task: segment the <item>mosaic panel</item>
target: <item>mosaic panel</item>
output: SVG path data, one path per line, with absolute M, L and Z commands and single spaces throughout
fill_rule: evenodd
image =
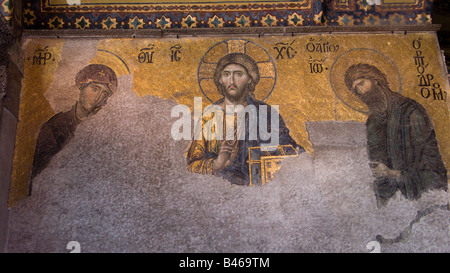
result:
M 430 33 L 400 34 L 307 35 L 287 37 L 249 37 L 179 38 L 150 39 L 140 38 L 91 40 L 51 39 L 28 39 L 25 44 L 25 77 L 23 83 L 11 198 L 12 205 L 29 192 L 29 178 L 39 174 L 50 160 L 72 137 L 78 125 L 89 119 L 103 107 L 108 97 L 113 97 L 124 75 L 132 79 L 128 92 L 139 98 L 151 96 L 176 103 L 189 112 L 200 113 L 209 105 L 223 103 L 225 91 L 219 88 L 223 84 L 231 94 L 243 86 L 252 92 L 247 103 L 254 105 L 277 105 L 280 115 L 279 132 L 280 150 L 267 150 L 262 154 L 276 161 L 267 163 L 262 158 L 252 156 L 241 164 L 262 164 L 268 173 L 263 177 L 259 168 L 249 176 L 265 178 L 247 184 L 266 183 L 276 170 L 280 156 L 294 156 L 298 153 L 315 153 L 305 123 L 326 121 L 347 122 L 364 122 L 381 108 L 385 110 L 398 102 L 402 105 L 412 105 L 410 109 L 419 111 L 410 125 L 393 122 L 389 130 L 404 128 L 401 135 L 420 133 L 413 126 L 426 124 L 430 139 L 408 139 L 406 146 L 429 144 L 428 152 L 435 151 L 431 158 L 436 159 L 442 155 L 442 161 L 429 165 L 437 166 L 446 172 L 444 165 L 450 162 L 449 137 L 447 133 L 448 115 L 448 82 L 437 47 L 436 36 Z M 198 152 L 208 150 L 212 159 L 217 153 L 216 141 L 191 148 L 187 156 L 189 170 L 194 173 L 215 174 L 213 166 L 194 160 Z M 225 84 L 226 78 L 218 78 L 216 71 L 223 69 L 222 62 L 242 64 L 249 75 L 244 84 Z M 377 82 L 378 89 L 372 89 L 356 80 L 370 78 Z M 369 99 L 352 90 L 374 90 L 376 100 Z M 188 130 L 167 143 L 181 139 L 190 140 L 195 133 Z M 394 170 L 408 169 L 408 166 L 394 165 L 388 159 L 383 164 Z M 183 124 L 181 120 L 161 130 L 169 130 Z M 380 135 L 373 134 L 369 144 L 384 138 Z M 383 98 L 375 90 L 388 90 L 389 96 Z M 48 135 L 42 139 L 52 140 L 53 146 L 41 139 L 40 134 Z M 52 132 L 57 126 L 63 128 L 59 133 Z M 403 146 L 391 146 L 388 153 Z M 212 124 L 205 118 L 205 129 Z M 95 92 L 105 95 L 92 96 Z M 39 153 L 49 149 L 51 153 Z M 398 157 L 403 153 L 392 153 Z

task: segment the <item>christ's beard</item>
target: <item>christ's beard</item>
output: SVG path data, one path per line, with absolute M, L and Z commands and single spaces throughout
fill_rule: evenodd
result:
M 234 102 L 239 102 L 248 94 L 250 94 L 249 87 L 250 83 L 244 86 L 242 90 L 236 90 L 239 91 L 234 94 L 233 95 L 229 93 L 227 87 L 226 87 L 222 84 L 221 86 L 220 84 L 221 91 L 220 93 L 224 95 L 229 101 Z
M 375 113 L 381 113 L 385 111 L 387 107 L 387 99 L 385 94 L 383 90 L 378 85 L 374 85 L 367 93 L 360 95 L 361 100 L 368 106 L 370 112 Z

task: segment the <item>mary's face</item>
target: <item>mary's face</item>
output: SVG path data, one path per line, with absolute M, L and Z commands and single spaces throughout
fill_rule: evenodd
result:
M 109 98 L 112 94 L 111 90 L 106 86 L 108 85 L 92 82 L 86 86 L 80 89 L 79 102 L 84 109 L 88 112 L 92 112 L 93 111 L 105 102 L 107 98 Z

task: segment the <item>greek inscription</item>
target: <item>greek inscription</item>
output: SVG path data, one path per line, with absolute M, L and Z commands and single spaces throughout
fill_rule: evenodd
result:
M 177 44 L 170 48 L 171 52 L 171 62 L 179 62 L 181 59 L 181 45 Z
M 52 53 L 48 50 L 48 46 L 45 46 L 43 49 L 39 48 L 34 51 L 34 55 L 33 56 L 28 58 L 28 60 L 32 60 L 32 65 L 46 65 L 50 62 L 48 61 L 55 61 L 54 57 L 53 59 L 52 57 Z
M 434 78 L 435 77 L 431 74 L 428 74 L 424 75 L 423 72 L 418 75 L 419 81 L 419 86 L 431 86 L 431 82 Z
M 280 42 L 275 44 L 274 48 L 277 52 L 276 60 L 281 59 L 285 59 L 286 56 L 288 60 L 289 59 L 293 59 L 296 56 L 297 52 L 292 46 L 295 41 L 295 40 L 290 43 L 284 43 Z
M 447 92 L 442 90 L 439 83 L 434 83 L 433 86 L 432 91 L 434 100 L 442 100 L 446 101 L 447 93 Z
M 427 73 L 427 68 L 429 64 L 425 61 L 425 57 L 422 50 L 421 51 L 422 46 L 421 42 L 423 37 L 419 37 L 419 38 L 412 41 L 412 46 L 415 50 L 415 55 L 413 56 L 414 64 L 416 67 L 418 82 L 418 87 L 420 87 L 420 93 L 422 97 L 427 99 L 429 98 L 435 100 L 439 100 L 446 101 L 447 97 L 447 92 L 442 90 L 441 86 L 438 82 L 434 82 L 435 78 L 433 74 Z
M 421 93 L 422 97 L 427 98 L 429 98 L 431 93 L 430 92 L 429 88 L 425 88 L 425 87 L 421 89 Z
M 148 44 L 147 47 L 140 49 L 140 53 L 138 55 L 138 59 L 139 63 L 153 63 L 154 51 L 154 47 L 156 46 L 152 44 Z
M 321 59 L 315 59 L 310 56 L 308 60 L 309 63 L 310 73 L 316 74 L 321 73 L 325 70 L 328 70 L 328 68 L 323 65 L 323 64 L 327 58 L 326 57 Z
M 421 48 L 421 42 L 420 42 L 422 39 L 422 37 L 420 37 L 416 40 L 414 40 L 412 44 L 413 48 L 417 50 Z
M 340 47 L 340 45 L 336 45 L 331 43 L 327 41 L 326 42 L 322 41 L 322 38 L 315 40 L 315 38 L 310 38 L 310 42 L 306 44 L 306 50 L 311 53 L 313 52 L 324 53 L 335 53 L 339 51 Z

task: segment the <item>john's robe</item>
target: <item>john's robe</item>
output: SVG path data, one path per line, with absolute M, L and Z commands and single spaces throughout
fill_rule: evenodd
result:
M 426 111 L 420 104 L 413 100 L 402 96 L 396 93 L 391 93 L 388 98 L 388 108 L 383 115 L 371 114 L 366 122 L 368 137 L 368 150 L 370 160 L 383 163 L 389 168 L 401 171 L 401 178 L 386 177 L 377 178 L 374 183 L 375 193 L 379 202 L 383 204 L 399 190 L 407 198 L 412 200 L 420 198 L 422 193 L 428 190 L 435 189 L 447 190 L 448 186 L 447 177 L 447 172 L 441 157 L 432 123 Z

